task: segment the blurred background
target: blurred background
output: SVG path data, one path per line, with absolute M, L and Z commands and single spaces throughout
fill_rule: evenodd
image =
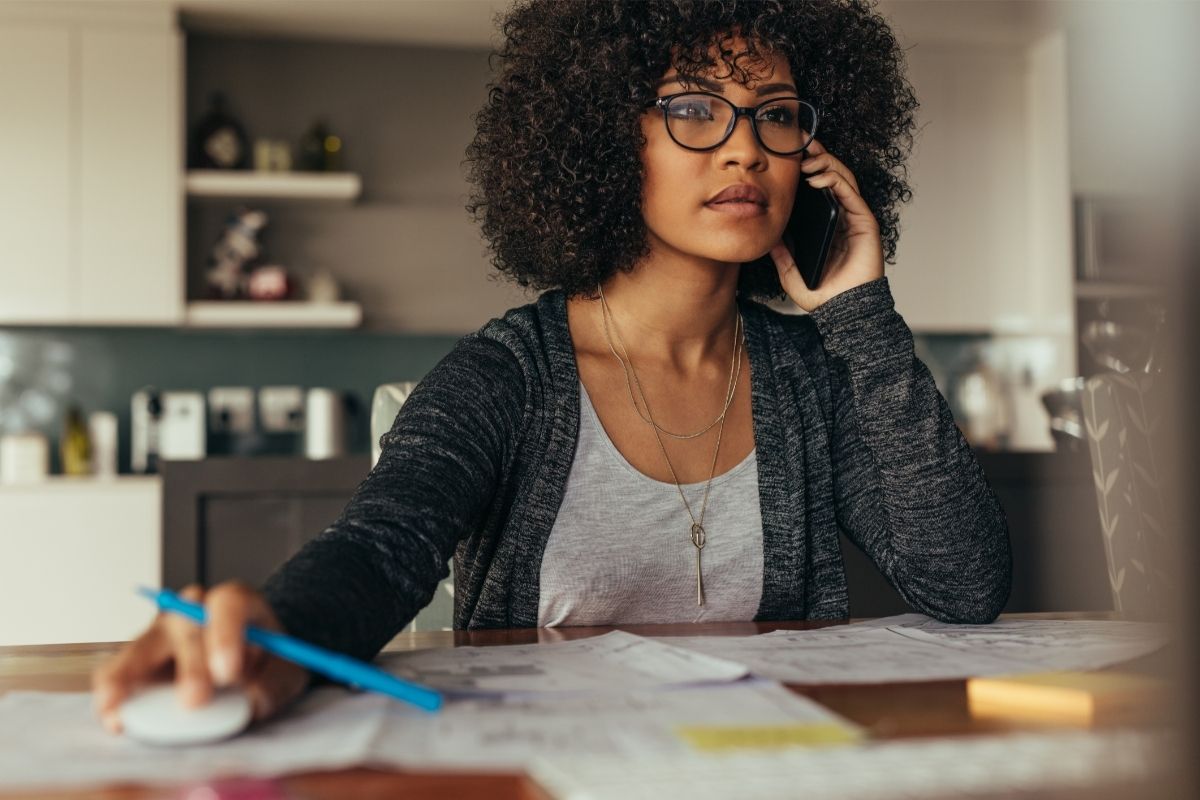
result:
M 377 387 L 397 383 L 395 403 L 466 333 L 535 296 L 491 278 L 486 245 L 465 212 L 464 152 L 485 94 L 500 2 L 164 0 L 0 3 L 0 608 L 23 608 L 23 599 L 59 586 L 63 604 L 0 617 L 0 645 L 125 639 L 153 616 L 130 586 L 260 579 L 335 517 L 371 465 L 372 407 Z M 1152 570 L 1147 555 L 1120 551 L 1102 436 L 1089 440 L 1085 395 L 1102 429 L 1099 376 L 1121 376 L 1139 386 L 1169 373 L 1180 338 L 1175 288 L 1194 236 L 1194 154 L 1197 3 L 1180 1 L 886 0 L 878 5 L 903 45 L 920 109 L 897 264 L 888 268 L 897 306 L 1008 513 L 1014 551 L 1013 612 L 1135 608 L 1121 569 L 1128 560 Z M 855 617 L 905 611 L 905 606 L 860 552 L 845 548 Z M 92 600 L 85 615 L 67 604 L 84 592 Z

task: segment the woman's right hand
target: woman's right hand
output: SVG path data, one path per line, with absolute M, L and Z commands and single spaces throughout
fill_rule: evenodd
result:
M 204 626 L 176 613 L 160 612 L 148 629 L 111 658 L 100 664 L 92 674 L 93 708 L 109 732 L 120 733 L 119 704 L 142 686 L 173 678 L 181 704 L 191 707 L 203 705 L 211 698 L 214 686 L 241 685 L 252 702 L 254 721 L 268 718 L 304 693 L 311 674 L 303 667 L 277 657 L 244 640 L 245 625 L 284 632 L 275 614 L 260 593 L 238 581 L 221 583 L 206 592 L 200 585 L 191 585 L 178 593 L 184 599 L 205 605 L 207 622 Z

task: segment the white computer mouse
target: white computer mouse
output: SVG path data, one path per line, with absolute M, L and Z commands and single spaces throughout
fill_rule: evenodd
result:
M 135 740 L 152 745 L 193 745 L 214 742 L 234 736 L 248 726 L 252 717 L 252 703 L 243 689 L 237 686 L 216 688 L 207 704 L 192 708 L 181 704 L 175 684 L 163 684 L 142 689 L 120 704 L 119 713 L 124 733 Z

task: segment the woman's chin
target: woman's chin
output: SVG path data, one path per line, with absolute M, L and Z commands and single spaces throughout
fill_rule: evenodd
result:
M 741 246 L 734 248 L 727 248 L 715 249 L 705 254 L 705 256 L 715 261 L 736 264 L 748 264 L 769 255 L 771 244 L 752 246 Z

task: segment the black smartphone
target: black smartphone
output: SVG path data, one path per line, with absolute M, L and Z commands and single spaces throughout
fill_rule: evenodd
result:
M 831 244 L 837 229 L 841 209 L 831 188 L 825 187 L 813 187 L 802 177 L 798 186 L 792 212 L 781 238 L 795 261 L 805 283 L 810 290 L 817 288 L 823 276 Z M 776 269 L 770 253 L 750 264 L 752 268 Z

